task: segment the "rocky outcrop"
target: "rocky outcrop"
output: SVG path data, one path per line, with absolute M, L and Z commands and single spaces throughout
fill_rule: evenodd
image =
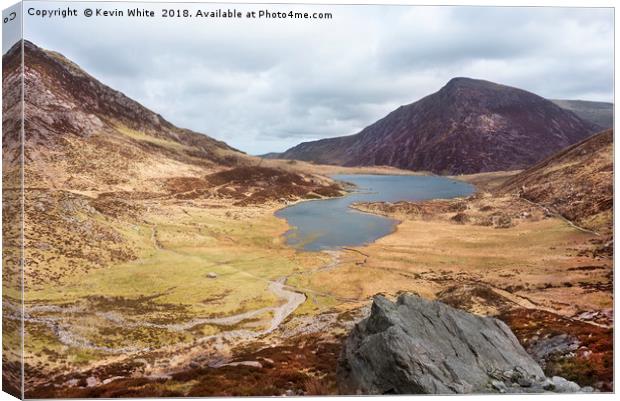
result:
M 541 368 L 523 348 L 506 324 L 494 318 L 474 315 L 435 301 L 429 301 L 413 295 L 401 295 L 395 303 L 382 296 L 377 296 L 372 306 L 370 316 L 356 325 L 345 342 L 339 361 L 338 372 L 339 389 L 342 394 L 443 394 L 451 393 L 576 391 L 580 390 L 578 385 L 558 377 L 547 379 Z

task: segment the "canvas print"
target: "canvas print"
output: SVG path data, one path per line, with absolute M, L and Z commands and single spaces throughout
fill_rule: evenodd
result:
M 3 11 L 2 117 L 2 365 L 3 391 L 19 398 L 71 398 L 613 392 L 613 142 L 614 8 L 361 5 L 22 1 Z

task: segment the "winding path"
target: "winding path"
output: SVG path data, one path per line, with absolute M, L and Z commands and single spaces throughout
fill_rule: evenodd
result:
M 302 304 L 307 299 L 304 294 L 287 289 L 284 283 L 285 277 L 275 281 L 270 281 L 268 289 L 276 296 L 285 302 L 280 306 L 268 307 L 224 317 L 214 318 L 197 318 L 184 323 L 174 324 L 158 324 L 147 322 L 130 322 L 121 316 L 112 316 L 104 312 L 95 313 L 99 317 L 105 319 L 118 326 L 127 327 L 146 327 L 163 329 L 173 331 L 184 331 L 203 324 L 230 326 L 272 311 L 273 315 L 266 329 L 260 331 L 236 330 L 221 333 L 207 337 L 216 339 L 219 335 L 224 338 L 241 337 L 252 338 L 269 334 L 278 328 L 280 324 Z M 49 328 L 63 345 L 111 353 L 126 353 L 152 350 L 148 348 L 128 347 L 116 348 L 95 345 L 86 339 L 72 332 L 69 324 L 62 324 L 62 317 L 34 317 L 29 314 L 38 311 L 47 311 L 49 307 L 36 307 L 27 308 L 27 311 L 24 316 L 24 321 L 32 323 L 44 324 Z M 67 308 L 55 307 L 52 311 L 63 314 L 70 314 L 78 312 L 86 312 L 82 309 L 73 307 Z M 4 317 L 19 321 L 19 315 L 12 313 Z M 17 309 L 12 304 L 12 309 Z
M 231 326 L 267 313 L 272 313 L 272 317 L 264 330 L 235 329 L 204 337 L 198 340 L 203 341 L 214 339 L 237 339 L 246 340 L 270 334 L 274 331 L 306 300 L 306 295 L 301 291 L 321 295 L 332 295 L 321 293 L 311 289 L 297 288 L 286 285 L 287 278 L 295 274 L 301 274 L 310 272 L 294 273 L 272 281 L 245 271 L 235 269 L 238 273 L 247 275 L 257 280 L 265 281 L 268 285 L 268 290 L 284 303 L 280 305 L 267 307 L 223 317 L 209 318 L 196 318 L 183 323 L 158 324 L 158 323 L 129 321 L 124 317 L 114 313 L 106 312 L 95 312 L 96 316 L 109 322 L 117 327 L 132 328 L 147 327 L 167 330 L 176 332 L 189 330 L 196 326 L 205 324 L 221 326 Z M 64 322 L 63 315 L 67 315 L 88 312 L 82 307 L 62 307 L 54 305 L 27 306 L 24 316 L 24 321 L 32 323 L 42 324 L 48 327 L 63 345 L 116 354 L 152 351 L 152 348 L 126 347 L 116 348 L 96 345 L 87 339 L 71 330 L 71 324 Z M 157 231 L 157 225 L 144 221 L 151 229 L 151 241 L 155 249 L 159 251 L 183 254 L 174 250 L 165 248 L 158 238 Z M 340 261 L 340 251 L 324 251 L 332 257 L 329 262 L 313 271 L 331 270 L 337 266 Z M 15 305 L 7 304 L 8 308 L 13 311 L 4 316 L 9 319 L 20 320 L 18 309 Z M 31 316 L 37 312 L 45 312 L 57 313 L 62 316 Z

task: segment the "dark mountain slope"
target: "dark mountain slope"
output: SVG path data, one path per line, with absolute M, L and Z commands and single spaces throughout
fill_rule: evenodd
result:
M 72 134 L 85 137 L 98 132 L 116 129 L 120 125 L 132 130 L 139 131 L 151 137 L 174 142 L 194 149 L 188 156 L 208 159 L 217 163 L 223 161 L 215 154 L 219 151 L 243 157 L 241 153 L 222 142 L 207 136 L 176 127 L 162 117 L 121 93 L 106 86 L 82 70 L 75 64 L 58 53 L 42 49 L 28 41 L 24 41 L 24 76 L 26 109 L 25 109 L 27 141 L 33 144 L 41 141 L 47 145 L 60 139 L 58 134 Z M 19 53 L 15 47 L 4 56 L 5 64 L 14 65 L 13 57 Z M 9 68 L 4 73 L 10 75 L 13 70 Z
M 247 155 L 211 137 L 175 126 L 159 115 L 119 92 L 103 84 L 59 53 L 43 49 L 28 41 L 23 41 L 24 115 L 25 119 L 24 172 L 26 187 L 49 188 L 73 191 L 116 192 L 140 191 L 161 193 L 171 191 L 170 182 L 197 179 L 200 188 L 182 188 L 192 193 L 183 197 L 230 197 L 238 201 L 241 196 L 250 193 L 225 194 L 202 181 L 205 176 L 230 169 L 241 169 L 260 164 L 261 159 Z M 3 156 L 6 165 L 17 165 L 19 153 L 19 122 L 21 118 L 20 94 L 10 92 L 19 87 L 22 76 L 20 42 L 3 56 L 3 88 L 7 97 L 3 107 L 5 125 Z M 282 177 L 282 185 L 303 181 L 309 185 L 288 188 L 269 188 L 274 192 L 267 200 L 303 195 L 315 189 L 331 188 L 332 183 L 319 177 L 312 177 L 304 172 L 287 173 L 266 169 L 266 173 Z M 253 188 L 257 191 L 265 189 L 256 184 Z
M 526 168 L 547 156 L 583 139 L 598 129 L 596 125 L 582 120 L 574 114 L 537 95 L 518 89 L 485 81 L 466 78 L 455 78 L 437 92 L 409 105 L 399 108 L 355 135 L 303 143 L 280 154 L 280 158 L 301 160 L 349 166 L 387 165 L 401 168 L 445 174 L 461 174 Z
M 613 128 L 613 103 L 576 100 L 552 99 L 552 102 L 563 108 L 573 112 L 582 119 L 596 124 L 605 129 Z
M 176 166 L 178 173 L 183 174 L 194 168 L 219 169 L 253 162 L 248 156 L 211 137 L 176 127 L 160 116 L 119 92 L 103 84 L 58 53 L 42 49 L 24 40 L 24 126 L 25 136 L 24 151 L 26 186 L 51 187 L 75 190 L 113 190 L 118 184 L 137 189 L 146 185 L 145 178 L 173 173 Z M 3 150 L 5 163 L 16 162 L 17 126 L 22 115 L 19 101 L 3 103 L 5 133 Z M 21 42 L 3 56 L 3 89 L 8 92 L 21 84 Z M 20 99 L 16 95 L 10 99 Z

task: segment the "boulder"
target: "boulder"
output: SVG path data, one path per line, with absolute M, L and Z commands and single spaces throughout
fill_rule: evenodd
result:
M 544 392 L 543 385 L 553 383 L 550 388 L 561 383 L 557 380 L 549 381 L 538 364 L 523 348 L 506 324 L 496 318 L 477 316 L 436 301 L 429 301 L 417 296 L 403 294 L 394 303 L 382 296 L 375 297 L 369 317 L 358 323 L 345 341 L 337 369 L 338 384 L 341 394 L 436 394 L 490 392 Z M 562 383 L 557 388 L 575 390 L 573 384 Z
M 554 392 L 565 393 L 577 392 L 581 389 L 577 384 L 573 382 L 557 376 L 553 376 L 551 380 L 553 386 L 549 389 Z

